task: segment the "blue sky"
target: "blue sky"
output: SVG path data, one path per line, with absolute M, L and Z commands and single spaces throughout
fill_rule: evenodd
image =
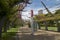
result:
M 41 4 L 40 0 L 32 0 L 32 4 L 28 4 L 27 7 L 26 6 L 24 10 L 28 10 L 25 12 L 23 12 L 21 13 L 27 16 L 30 16 L 30 14 L 29 14 L 31 9 L 34 10 L 34 14 L 38 14 L 38 10 L 41 10 L 42 9 L 44 13 L 47 13 L 47 11 L 43 9 L 45 9 L 43 5 Z M 59 2 L 60 4 L 60 0 L 42 0 L 52 13 L 52 11 L 55 11 L 53 10 L 59 9 L 60 7 L 60 5 Z M 23 18 L 26 18 L 24 15 Z M 58 4 L 59 4 L 58 6 L 57 3 Z M 58 7 L 59 7 L 59 8 L 56 8 Z

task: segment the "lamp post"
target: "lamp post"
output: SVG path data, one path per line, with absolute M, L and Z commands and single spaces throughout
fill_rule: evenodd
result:
M 34 30 L 33 23 L 33 10 L 31 10 L 31 17 L 30 21 L 31 25 L 32 35 L 34 34 Z

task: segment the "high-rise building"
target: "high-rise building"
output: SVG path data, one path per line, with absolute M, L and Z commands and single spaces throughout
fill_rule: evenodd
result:
M 39 14 L 43 14 L 43 10 L 39 10 L 38 13 Z

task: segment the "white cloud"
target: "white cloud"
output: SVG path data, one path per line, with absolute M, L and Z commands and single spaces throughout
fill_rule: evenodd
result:
M 35 14 L 38 14 L 38 10 L 41 10 L 42 9 L 44 14 L 49 13 L 46 10 L 44 10 L 45 8 L 34 8 L 35 9 L 28 7 L 25 10 L 27 10 L 26 12 L 22 12 L 22 15 L 26 15 L 26 16 L 22 16 L 23 19 L 30 19 L 28 17 L 30 17 L 32 15 L 28 13 L 31 13 L 30 10 L 33 9 L 34 12 L 34 16 Z M 49 8 L 49 9 L 53 13 L 55 12 L 55 10 L 60 9 L 59 5 L 60 6 L 59 4 L 58 6 L 56 6 L 52 8 Z M 58 9 L 57 7 L 59 7 Z M 27 16 L 29 16 L 27 17 Z
M 27 12 L 22 12 L 22 18 L 25 19 L 29 19 L 30 15 L 30 11 L 25 11 Z
M 52 8 L 48 9 L 53 13 L 55 12 L 55 10 L 60 9 L 60 5 L 56 6 Z

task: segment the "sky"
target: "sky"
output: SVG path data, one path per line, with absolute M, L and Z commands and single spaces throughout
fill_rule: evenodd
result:
M 28 17 L 30 17 L 30 10 L 33 10 L 34 11 L 34 15 L 38 14 L 38 10 L 43 10 L 43 13 L 46 14 L 47 12 L 41 2 L 40 2 L 40 0 L 33 0 L 31 1 L 32 3 L 27 5 L 27 7 L 26 6 L 24 10 L 27 10 L 25 12 L 22 12 L 22 15 L 25 15 L 25 16 L 22 16 L 23 19 L 30 19 Z M 59 9 L 60 8 L 60 0 L 42 0 L 49 10 L 50 10 L 50 12 L 54 13 L 56 9 Z M 27 16 L 29 16 L 27 17 Z

